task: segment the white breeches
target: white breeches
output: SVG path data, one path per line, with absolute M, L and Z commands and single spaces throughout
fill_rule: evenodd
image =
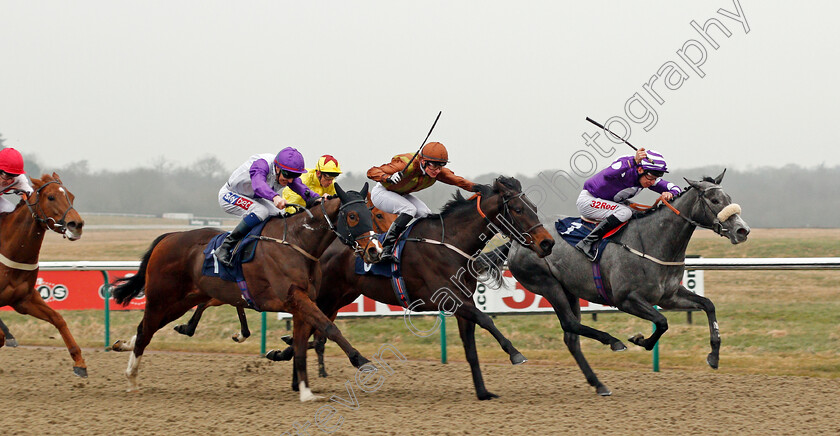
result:
M 225 212 L 241 217 L 254 212 L 261 220 L 265 220 L 270 216 L 278 215 L 280 211 L 272 201 L 258 197 L 256 198 L 247 197 L 229 190 L 226 184 L 219 190 L 218 199 L 220 205 Z
M 385 188 L 378 182 L 373 188 L 371 192 L 371 199 L 375 207 L 385 212 L 397 214 L 405 213 L 417 218 L 422 218 L 432 213 L 430 209 L 420 199 L 409 193 L 404 195 L 390 191 Z
M 632 211 L 628 206 L 611 201 L 602 199 L 595 197 L 586 190 L 582 190 L 577 200 L 576 204 L 582 217 L 591 220 L 602 221 L 612 214 L 621 221 L 624 222 L 628 221 L 632 215 Z

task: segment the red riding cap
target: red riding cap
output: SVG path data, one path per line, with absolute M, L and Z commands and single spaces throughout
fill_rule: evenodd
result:
M 21 174 L 25 174 L 23 157 L 20 152 L 13 148 L 7 148 L 0 150 L 0 170 L 10 174 L 18 175 Z

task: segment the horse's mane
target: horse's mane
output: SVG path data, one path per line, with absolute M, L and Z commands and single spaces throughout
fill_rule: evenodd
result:
M 438 218 L 441 216 L 445 217 L 467 206 L 472 207 L 470 199 L 464 198 L 459 189 L 452 195 L 452 199 L 447 202 L 441 209 L 440 214 L 429 215 L 428 218 Z M 494 181 L 493 185 L 479 185 L 482 194 L 487 195 L 491 193 L 498 193 L 499 191 L 493 188 L 497 182 L 510 189 L 516 190 L 517 192 L 521 192 L 521 185 L 520 181 L 512 177 L 500 176 Z

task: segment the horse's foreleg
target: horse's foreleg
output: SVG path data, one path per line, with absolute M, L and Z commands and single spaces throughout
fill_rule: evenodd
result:
M 34 298 L 14 305 L 13 308 L 20 313 L 24 314 L 28 314 L 39 319 L 45 320 L 55 326 L 58 330 L 74 362 L 74 374 L 81 377 L 86 378 L 87 374 L 86 364 L 82 356 L 81 350 L 74 339 L 65 321 L 61 315 L 51 308 L 40 298 Z
M 498 398 L 498 395 L 494 394 L 486 389 L 480 367 L 475 342 L 475 324 L 460 317 L 456 317 L 458 322 L 459 331 L 464 348 L 466 358 L 470 366 L 471 371 L 476 393 L 479 400 L 488 400 L 494 398 Z
M 325 349 L 326 337 L 325 339 L 321 333 L 317 333 L 313 341 L 314 348 L 317 356 L 319 373 L 319 377 L 325 378 L 329 376 L 328 375 L 325 369 L 324 355 Z
M 680 285 L 675 295 L 660 302 L 660 306 L 666 309 L 699 309 L 704 311 L 707 315 L 710 332 L 710 339 L 711 351 L 707 357 L 707 362 L 713 369 L 717 369 L 719 365 L 719 354 L 721 343 L 721 338 L 717 321 L 716 316 L 715 306 L 709 299 L 692 292 Z
M 655 330 L 649 338 L 645 339 L 643 334 L 640 333 L 628 339 L 631 342 L 646 349 L 646 350 L 651 351 L 658 341 L 661 336 L 667 331 L 668 327 L 667 319 L 648 302 L 636 292 L 630 292 L 625 299 L 617 303 L 616 307 L 625 312 L 650 321 L 655 324 Z
M 306 352 L 311 331 L 311 327 L 298 316 L 294 315 L 293 322 L 294 374 L 297 376 L 293 378 L 293 384 L 296 380 L 301 402 L 312 401 L 322 399 L 323 397 L 314 395 L 310 390 L 306 368 Z
M 497 328 L 491 318 L 473 305 L 468 303 L 463 303 L 455 311 L 456 316 L 461 317 L 470 322 L 477 324 L 489 332 L 499 343 L 504 351 L 509 354 L 511 363 L 515 365 L 527 362 L 527 360 Z
M 3 330 L 4 329 L 0 329 L 0 348 L 2 348 L 5 344 L 6 339 L 6 335 Z
M 238 317 L 240 324 L 240 332 L 233 335 L 232 339 L 236 342 L 241 343 L 245 341 L 251 334 L 248 325 L 246 316 L 243 308 L 239 307 L 236 307 Z
M 342 334 L 338 328 L 317 306 L 308 296 L 304 291 L 299 288 L 293 288 L 290 291 L 294 306 L 297 310 L 297 314 L 303 321 L 323 334 L 328 339 L 336 343 L 345 353 L 354 367 L 358 368 L 370 361 L 359 353 Z

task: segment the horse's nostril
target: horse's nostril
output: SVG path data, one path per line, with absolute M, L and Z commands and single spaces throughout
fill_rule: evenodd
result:
M 745 237 L 750 233 L 750 229 L 748 228 L 742 228 L 744 227 L 740 228 L 735 232 L 740 236 Z
M 552 248 L 554 244 L 554 241 L 550 240 L 542 240 L 539 245 L 542 250 L 547 252 L 551 251 Z

